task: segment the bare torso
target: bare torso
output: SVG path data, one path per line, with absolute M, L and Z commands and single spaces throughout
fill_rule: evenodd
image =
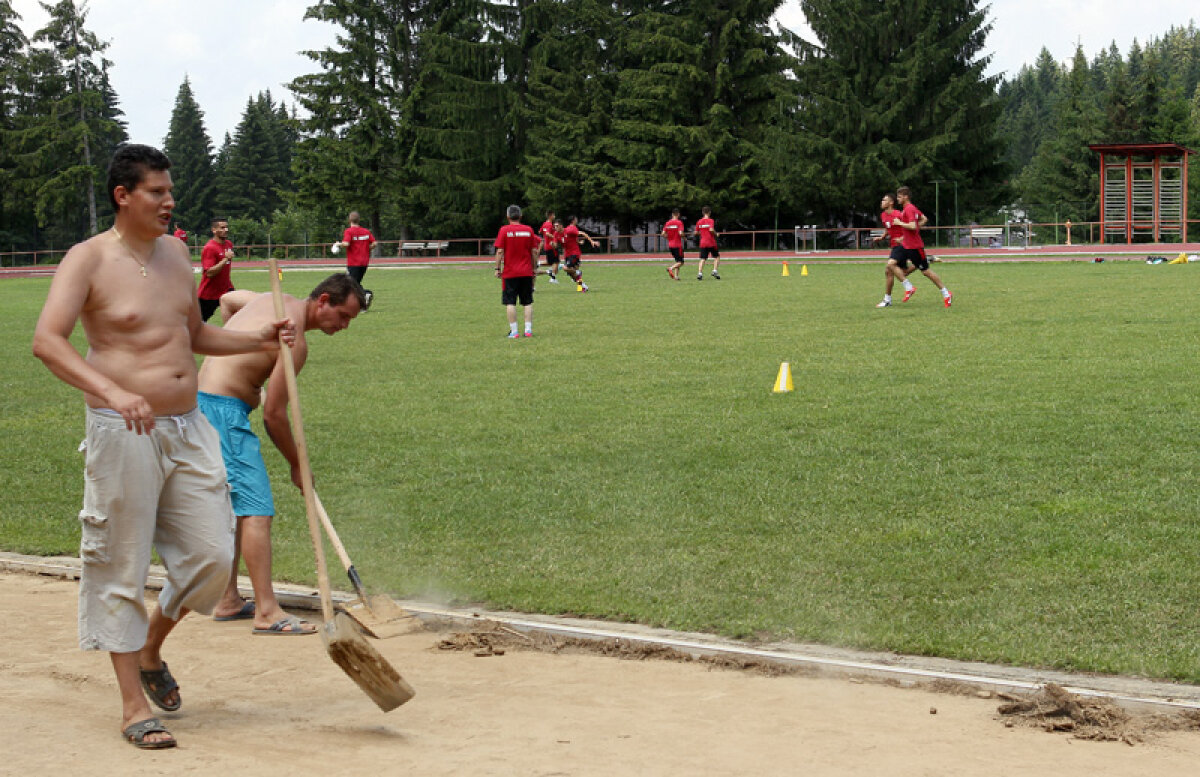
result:
M 270 376 L 278 358 L 278 352 L 257 352 L 234 355 L 207 357 L 199 370 L 198 389 L 207 393 L 235 397 L 245 402 L 253 409 L 260 404 L 260 390 Z M 276 319 L 272 295 L 260 294 L 251 299 L 224 324 L 225 329 L 253 331 Z M 304 331 L 306 315 L 306 302 L 284 294 L 285 315 L 297 324 L 296 346 L 303 351 L 306 347 Z
M 144 397 L 157 415 L 182 414 L 196 407 L 197 372 L 191 346 L 190 317 L 196 308 L 194 275 L 183 244 L 171 236 L 158 237 L 152 256 L 145 264 L 146 276 L 134 255 L 110 232 L 104 232 L 77 246 L 81 261 L 87 264 L 91 283 L 79 317 L 90 345 L 85 361 L 124 389 Z M 105 407 L 103 399 L 85 391 L 85 400 L 90 407 Z

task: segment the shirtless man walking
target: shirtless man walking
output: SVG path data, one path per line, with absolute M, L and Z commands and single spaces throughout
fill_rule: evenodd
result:
M 288 398 L 283 360 L 271 352 L 206 358 L 199 372 L 199 407 L 218 432 L 238 526 L 233 567 L 225 593 L 213 612 L 215 620 L 254 619 L 254 635 L 299 635 L 316 633 L 313 625 L 285 612 L 279 604 L 272 587 L 271 524 L 276 510 L 259 440 L 250 427 L 249 414 L 259 405 L 262 386 L 266 385 L 263 420 L 271 440 L 290 465 L 292 483 L 301 488 L 298 450 L 287 419 Z M 337 273 L 324 280 L 303 300 L 284 294 L 284 305 L 288 318 L 295 323 L 299 334 L 292 352 L 297 374 L 306 362 L 308 346 L 304 333 L 316 329 L 331 335 L 345 328 L 367 306 L 364 289 L 348 274 Z M 228 330 L 253 331 L 274 318 L 272 295 L 237 290 L 221 297 L 221 311 Z M 244 559 L 254 592 L 254 602 L 243 601 L 237 586 L 237 563 L 239 555 Z
M 33 352 L 60 380 L 84 392 L 87 422 L 84 501 L 80 517 L 82 533 L 79 629 L 81 649 L 109 651 L 121 697 L 123 737 L 141 749 L 171 748 L 177 743 L 160 720 L 152 715 L 145 693 L 162 709 L 177 710 L 182 702 L 179 689 L 160 653 L 165 637 L 189 610 L 210 613 L 227 582 L 233 550 L 234 526 L 217 435 L 196 406 L 197 374 L 193 353 L 216 355 L 278 350 L 279 337 L 294 342 L 295 328 L 287 319 L 265 321 L 253 331 L 223 330 L 202 322 L 192 267 L 185 244 L 166 234 L 174 206 L 169 160 L 161 151 L 141 144 L 118 147 L 108 171 L 107 189 L 116 215 L 114 227 L 74 246 L 59 264 L 34 332 Z M 153 615 L 147 613 L 143 596 L 153 547 L 169 571 Z M 68 340 L 80 321 L 89 346 L 85 357 Z

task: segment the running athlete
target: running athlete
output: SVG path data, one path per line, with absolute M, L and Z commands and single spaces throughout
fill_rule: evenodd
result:
M 598 244 L 588 234 L 579 230 L 577 225 L 578 217 L 574 215 L 569 218 L 570 223 L 563 232 L 564 260 L 565 269 L 575 282 L 579 292 L 589 292 L 588 286 L 582 281 L 582 272 L 580 267 L 581 257 L 581 251 L 578 241 L 580 237 L 585 238 L 594 249 Z
M 952 304 L 952 295 L 935 272 L 931 270 L 925 253 L 923 241 L 920 235 L 920 228 L 926 224 L 928 220 L 911 201 L 911 190 L 906 185 L 897 189 L 897 199 L 902 208 L 899 218 L 893 222 L 904 230 L 902 241 L 908 262 L 916 267 L 939 288 L 942 293 L 945 307 L 949 308 Z
M 679 280 L 678 271 L 684 264 L 684 258 L 682 240 L 685 230 L 684 225 L 680 218 L 680 210 L 676 207 L 672 212 L 672 218 L 664 225 L 661 235 L 667 238 L 668 248 L 675 261 L 667 270 L 669 276 L 674 280 Z
M 713 268 L 711 274 L 714 279 L 720 280 L 719 270 L 720 256 L 716 240 L 718 233 L 715 228 L 715 223 L 711 216 L 711 210 L 710 206 L 704 206 L 702 210 L 703 216 L 696 224 L 694 234 L 699 234 L 699 262 L 697 279 L 702 281 L 705 261 L 709 256 L 713 256 Z
M 895 223 L 900 214 L 895 208 L 895 196 L 889 192 L 883 195 L 880 205 L 882 211 L 880 219 L 885 229 L 882 239 L 890 246 L 890 254 L 885 269 L 885 294 L 882 301 L 875 306 L 881 308 L 891 306 L 891 293 L 896 279 L 902 280 L 905 291 L 902 302 L 907 302 L 915 292 L 915 286 L 907 279 L 908 269 L 908 259 L 902 244 L 904 229 Z
M 553 210 L 547 210 L 546 215 L 546 221 L 541 225 L 540 233 L 543 243 L 542 247 L 545 257 L 544 264 L 547 268 L 547 274 L 551 283 L 557 283 L 556 274 L 559 263 L 559 243 L 557 237 L 555 214 Z

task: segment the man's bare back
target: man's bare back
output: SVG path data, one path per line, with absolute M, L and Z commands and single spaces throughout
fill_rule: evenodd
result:
M 262 388 L 275 368 L 278 357 L 277 351 L 233 355 L 206 359 L 199 370 L 198 389 L 207 393 L 239 398 L 252 408 L 258 407 Z M 254 331 L 275 319 L 273 298 L 270 294 L 251 294 L 237 290 L 222 297 L 222 314 L 235 310 L 225 323 L 224 328 L 237 331 Z M 296 323 L 297 333 L 293 355 L 298 371 L 308 351 L 305 335 L 307 306 L 305 302 L 290 295 L 283 295 L 286 316 Z M 240 295 L 229 305 L 225 298 Z

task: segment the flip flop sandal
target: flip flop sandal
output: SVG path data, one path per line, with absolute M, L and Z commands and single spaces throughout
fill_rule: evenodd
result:
M 254 628 L 252 634 L 257 635 L 280 636 L 302 636 L 315 634 L 316 630 L 308 631 L 303 628 L 308 622 L 295 616 L 289 615 L 264 628 Z
M 169 695 L 174 691 L 178 691 L 179 687 L 176 681 L 170 673 L 166 662 L 164 661 L 161 668 L 156 670 L 140 670 L 141 683 L 144 690 L 149 697 L 157 706 L 166 711 L 175 711 L 180 708 L 182 701 L 181 696 L 177 697 L 173 704 L 167 701 Z
M 239 611 L 233 615 L 223 616 L 214 616 L 213 620 L 219 622 L 235 621 L 240 620 L 252 619 L 255 614 L 255 605 L 253 601 L 245 601 Z
M 127 741 L 140 749 L 164 749 L 176 747 L 177 742 L 159 718 L 155 717 L 131 725 L 123 730 L 123 735 Z M 165 733 L 172 738 L 159 741 L 147 741 L 146 736 L 153 733 Z

